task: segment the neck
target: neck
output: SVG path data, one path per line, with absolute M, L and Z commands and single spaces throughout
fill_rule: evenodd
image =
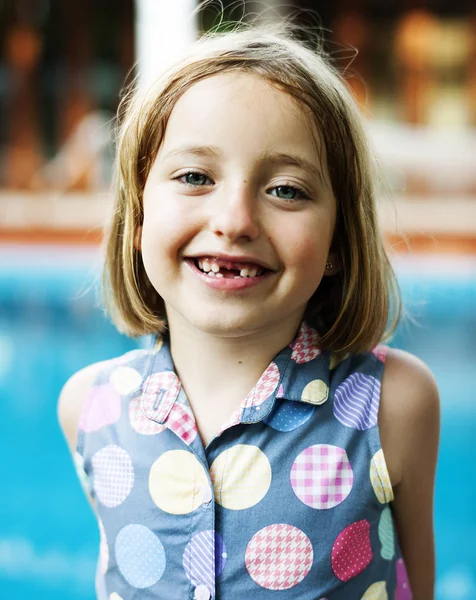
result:
M 223 398 L 223 389 L 230 393 L 230 397 L 234 396 L 233 389 L 242 400 L 252 388 L 273 358 L 284 347 L 290 344 L 295 337 L 301 318 L 295 317 L 275 327 L 238 337 L 225 337 L 213 335 L 191 327 L 183 321 L 169 318 L 171 351 L 175 368 L 188 397 L 216 399 Z

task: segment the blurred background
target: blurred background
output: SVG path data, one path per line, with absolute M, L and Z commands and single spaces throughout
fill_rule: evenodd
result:
M 0 0 L 0 456 L 0 597 L 10 599 L 91 600 L 98 543 L 96 523 L 82 493 L 57 424 L 56 403 L 61 386 L 73 372 L 91 362 L 115 356 L 142 343 L 117 334 L 99 309 L 93 283 L 100 267 L 99 245 L 102 227 L 111 207 L 109 194 L 113 155 L 112 126 L 122 84 L 139 72 L 143 83 L 199 34 L 217 23 L 217 3 L 191 18 L 194 0 Z M 263 19 L 276 19 L 299 10 L 297 22 L 320 28 L 327 48 L 356 95 L 390 186 L 378 200 L 381 223 L 406 304 L 416 322 L 404 321 L 392 343 L 418 355 L 433 368 L 442 394 L 442 432 L 435 501 L 438 600 L 472 600 L 476 599 L 476 520 L 473 507 L 476 494 L 475 460 L 476 402 L 473 383 L 476 368 L 476 5 L 471 0 L 356 0 L 272 2 L 223 2 L 226 20 L 240 20 L 244 12 L 264 11 Z

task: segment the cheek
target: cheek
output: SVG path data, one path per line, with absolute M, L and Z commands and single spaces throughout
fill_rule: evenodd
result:
M 166 197 L 162 196 L 160 201 L 144 203 L 143 239 L 142 239 L 143 249 L 147 248 L 154 248 L 156 252 L 171 252 L 183 243 L 189 230 L 190 212 L 184 211 L 179 203 L 171 201 L 167 201 Z
M 319 231 L 319 229 L 305 231 L 301 230 L 294 236 L 288 230 L 286 249 L 286 256 L 284 257 L 288 266 L 297 267 L 307 272 L 314 272 L 319 269 L 318 265 L 325 262 L 327 258 L 330 241 L 330 236 L 323 231 Z

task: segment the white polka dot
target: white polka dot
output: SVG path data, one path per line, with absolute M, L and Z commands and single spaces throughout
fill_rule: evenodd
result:
M 142 376 L 138 371 L 130 367 L 124 366 L 119 366 L 110 374 L 110 382 L 117 391 L 119 393 L 123 395 L 127 395 L 138 389 L 142 382 Z

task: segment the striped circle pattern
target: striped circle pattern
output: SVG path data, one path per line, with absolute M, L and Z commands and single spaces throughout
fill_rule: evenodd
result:
M 347 427 L 354 428 L 358 430 L 365 430 L 369 429 L 377 424 L 378 414 L 378 408 L 380 396 L 380 382 L 372 376 L 360 373 L 353 373 L 340 384 L 335 391 L 333 409 L 334 415 L 340 423 Z
M 199 533 L 194 536 L 186 547 L 183 556 L 183 566 L 187 577 L 194 586 L 204 585 L 209 589 L 210 594 L 214 594 L 215 578 L 221 574 L 226 562 L 226 552 L 221 534 L 215 533 L 211 530 L 207 530 Z
M 391 560 L 395 554 L 395 546 L 393 522 L 391 512 L 389 507 L 385 507 L 381 514 L 378 527 L 378 534 L 381 545 L 381 557 L 387 560 Z

